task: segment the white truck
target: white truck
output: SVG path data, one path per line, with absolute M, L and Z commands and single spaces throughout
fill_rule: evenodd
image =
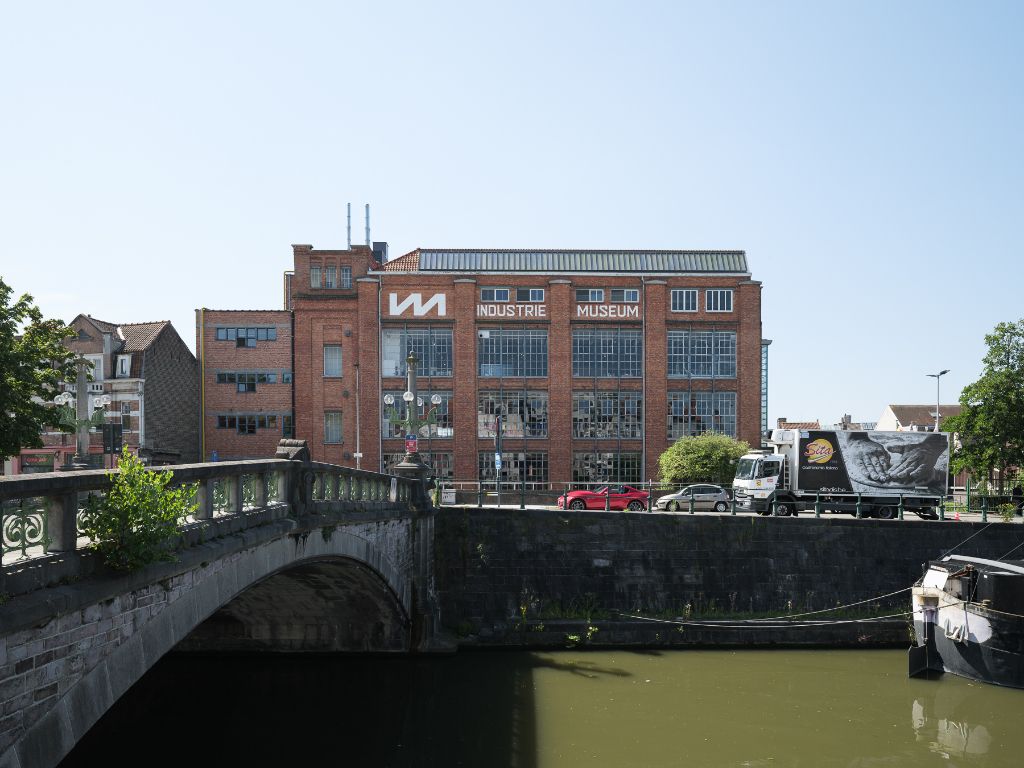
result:
M 795 515 L 800 511 L 812 510 L 846 512 L 890 520 L 898 515 L 900 507 L 930 520 L 937 517 L 935 510 L 948 494 L 949 435 L 945 433 L 915 432 L 797 430 L 779 430 L 772 431 L 769 450 L 748 453 L 739 460 L 733 486 L 733 494 L 738 509 L 781 516 Z

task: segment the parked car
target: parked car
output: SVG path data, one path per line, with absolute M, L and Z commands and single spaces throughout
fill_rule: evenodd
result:
M 627 485 L 599 487 L 595 490 L 573 490 L 558 497 L 558 505 L 560 509 L 589 510 L 605 510 L 607 501 L 608 509 L 617 510 L 628 509 L 634 511 L 640 511 L 648 508 L 649 493 Z
M 704 484 L 685 486 L 677 492 L 660 497 L 655 504 L 655 509 L 674 511 L 689 511 L 691 498 L 693 501 L 693 510 L 713 510 L 720 513 L 728 511 L 730 498 L 728 492 L 720 486 Z

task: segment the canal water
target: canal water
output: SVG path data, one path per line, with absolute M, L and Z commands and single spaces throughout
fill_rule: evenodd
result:
M 210 656 L 169 655 L 123 698 L 64 761 L 63 766 L 159 765 L 435 767 L 502 768 L 809 767 L 1024 766 L 1024 692 L 977 684 L 949 676 L 933 680 L 908 680 L 906 651 L 565 651 L 544 653 L 464 651 L 442 658 Z

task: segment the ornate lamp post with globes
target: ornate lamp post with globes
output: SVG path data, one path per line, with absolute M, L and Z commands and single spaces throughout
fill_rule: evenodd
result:
M 402 461 L 391 469 L 397 475 L 419 478 L 422 497 L 415 502 L 419 506 L 426 503 L 427 492 L 433 487 L 433 482 L 430 478 L 430 467 L 424 464 L 418 450 L 418 432 L 422 426 L 436 423 L 435 409 L 443 402 L 441 396 L 435 393 L 430 400 L 432 406 L 421 418 L 420 411 L 426 403 L 417 395 L 416 370 L 419 360 L 412 351 L 406 359 L 407 367 L 406 391 L 401 395 L 404 403 L 405 417 L 401 418 L 394 396 L 389 393 L 384 396 L 384 404 L 389 407 L 393 420 L 403 425 L 405 432 L 405 454 Z

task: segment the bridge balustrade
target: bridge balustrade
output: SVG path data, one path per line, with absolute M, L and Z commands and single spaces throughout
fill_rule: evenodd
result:
M 173 472 L 173 485 L 196 484 L 195 509 L 188 519 L 186 528 L 226 517 L 242 517 L 249 512 L 286 504 L 289 514 L 341 512 L 374 502 L 408 505 L 415 496 L 412 479 L 328 464 L 281 459 L 262 459 L 168 466 L 154 470 Z M 82 534 L 79 522 L 90 495 L 101 496 L 109 490 L 117 469 L 47 473 L 0 477 L 0 530 L 2 534 L 2 561 L 4 565 L 49 555 L 87 548 L 92 542 Z

